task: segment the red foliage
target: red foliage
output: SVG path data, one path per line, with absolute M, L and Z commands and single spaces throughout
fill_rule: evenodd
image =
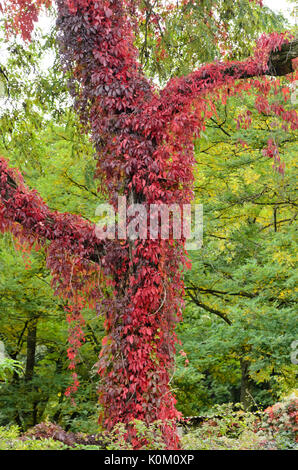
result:
M 0 12 L 4 13 L 7 19 L 5 24 L 8 33 L 12 33 L 14 31 L 21 34 L 24 40 L 30 40 L 32 31 L 34 26 L 34 22 L 38 21 L 38 16 L 41 9 L 44 5 L 47 9 L 51 4 L 53 0 L 37 0 L 33 2 L 32 0 L 9 0 L 9 2 L 5 1 L 4 6 L 2 6 L 0 1 Z
M 28 431 L 21 436 L 21 440 L 37 440 L 52 439 L 58 441 L 71 448 L 77 445 L 92 445 L 102 447 L 100 448 L 105 449 L 107 445 L 107 440 L 105 436 L 99 435 L 85 435 L 78 433 L 66 432 L 65 430 L 55 423 L 41 422 L 28 430 Z
M 298 443 L 298 399 L 294 396 L 290 396 L 283 401 L 276 403 L 272 406 L 265 409 L 264 414 L 264 418 L 262 424 L 262 429 L 273 432 L 274 434 L 279 433 L 284 433 L 291 437 Z

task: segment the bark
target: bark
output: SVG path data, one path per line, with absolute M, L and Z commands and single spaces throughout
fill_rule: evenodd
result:
M 265 75 L 272 76 L 284 76 L 293 72 L 294 70 L 292 60 L 298 57 L 298 38 L 288 43 L 284 43 L 279 50 L 272 51 L 267 65 L 267 69 L 260 69 L 259 76 Z M 251 74 L 244 72 L 237 76 L 239 72 L 239 68 L 236 64 L 235 66 L 226 68 L 225 76 L 236 76 L 241 79 L 251 78 L 257 75 Z
M 293 72 L 294 71 L 293 66 L 292 60 L 298 57 L 298 38 L 288 43 L 284 43 L 281 48 L 281 50 L 275 51 L 272 52 L 269 61 L 268 66 L 268 70 L 267 74 L 273 76 L 283 76 Z
M 32 380 L 34 373 L 35 362 L 36 348 L 37 334 L 36 336 L 37 330 L 37 321 L 38 320 L 34 319 L 29 323 L 28 327 L 27 338 L 27 355 L 26 360 L 25 377 L 25 381 L 28 382 Z
M 253 403 L 253 400 L 251 392 L 251 387 L 252 383 L 248 372 L 249 366 L 249 362 L 240 357 L 241 377 L 240 403 L 241 402 L 245 411 L 252 407 Z
M 27 345 L 26 350 L 26 362 L 24 378 L 25 384 L 23 389 L 26 394 L 34 390 L 35 388 L 32 382 L 34 376 L 35 360 L 36 353 L 37 335 L 37 318 L 33 317 L 29 319 L 27 327 L 27 334 L 26 341 Z M 23 423 L 23 428 L 31 427 L 36 424 L 37 420 L 37 414 L 38 402 L 32 400 L 32 402 L 28 401 L 28 408 L 20 411 L 20 417 Z
M 298 57 L 298 40 L 296 39 L 290 42 L 282 44 L 280 50 L 273 50 L 269 56 L 267 64 L 258 63 L 258 59 L 251 57 L 244 61 L 231 63 L 225 62 L 221 62 L 208 65 L 206 70 L 204 66 L 188 75 L 177 80 L 171 80 L 162 91 L 161 95 L 163 103 L 163 110 L 167 112 L 172 118 L 178 114 L 183 107 L 188 98 L 195 99 L 213 90 L 215 86 L 218 87 L 227 83 L 229 78 L 236 80 L 245 79 L 263 76 L 284 76 L 294 72 L 293 63 L 292 61 Z

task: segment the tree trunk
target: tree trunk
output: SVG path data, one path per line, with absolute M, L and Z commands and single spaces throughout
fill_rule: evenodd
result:
M 34 374 L 35 360 L 36 349 L 37 329 L 37 319 L 33 319 L 29 324 L 28 326 L 27 339 L 27 351 L 26 362 L 25 377 L 25 381 L 28 382 L 32 380 Z
M 37 331 L 37 319 L 33 317 L 28 321 L 27 340 L 26 365 L 24 378 L 26 386 L 25 387 L 26 393 L 33 390 L 33 384 L 31 383 L 34 376 L 35 360 L 36 351 Z M 32 402 L 27 402 L 31 409 L 26 412 L 22 415 L 24 423 L 26 428 L 36 425 L 38 421 L 37 414 L 38 416 L 38 402 L 32 400 Z
M 246 410 L 250 409 L 253 405 L 253 398 L 251 392 L 251 388 L 252 382 L 251 380 L 248 372 L 249 368 L 249 362 L 245 360 L 242 358 L 240 358 L 241 376 L 240 402 L 242 403 L 244 410 Z

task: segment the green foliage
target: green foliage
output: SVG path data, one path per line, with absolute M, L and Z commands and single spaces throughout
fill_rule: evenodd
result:
M 238 439 L 226 437 L 226 436 L 217 437 L 213 437 L 209 436 L 209 437 L 202 436 L 200 431 L 196 430 L 189 433 L 185 435 L 182 439 L 182 445 L 184 450 L 264 450 L 264 446 L 263 441 L 260 437 L 251 430 L 244 431 Z M 273 445 L 271 448 L 274 449 Z
M 86 319 L 85 334 L 86 341 L 80 352 L 81 361 L 77 370 L 81 386 L 74 406 L 64 393 L 71 380 L 66 352 L 67 348 L 68 326 L 65 320 L 64 303 L 54 295 L 51 286 L 51 277 L 42 251 L 30 254 L 17 251 L 15 241 L 5 234 L 0 241 L 0 338 L 4 344 L 9 361 L 18 361 L 24 369 L 24 376 L 18 376 L 16 370 L 8 373 L 6 383 L 0 384 L 0 424 L 17 423 L 23 431 L 47 418 L 59 422 L 68 429 L 85 431 L 92 434 L 97 428 L 97 420 L 95 416 L 97 405 L 95 364 L 98 360 L 103 332 L 103 320 L 93 311 L 86 310 L 84 315 Z M 42 31 L 36 31 L 34 41 L 26 45 L 14 38 L 8 43 L 1 32 L 1 46 L 7 50 L 7 58 L 1 57 L 0 62 L 7 78 L 8 94 L 1 100 L 0 123 L 0 154 L 8 158 L 12 165 L 20 167 L 28 186 L 36 188 L 52 210 L 81 214 L 93 221 L 96 207 L 100 200 L 93 178 L 95 167 L 92 146 L 89 142 L 71 108 L 72 103 L 67 90 L 66 80 L 59 63 L 54 29 L 45 36 Z M 36 327 L 35 362 L 32 371 L 28 370 L 27 361 L 29 352 L 28 337 L 29 329 L 34 323 Z
M 166 448 L 163 437 L 163 429 L 167 424 L 167 422 L 160 420 L 155 421 L 149 425 L 140 420 L 135 420 L 127 425 L 133 427 L 135 435 L 139 442 L 143 443 L 139 450 L 162 450 Z M 126 440 L 127 430 L 127 426 L 123 423 L 118 423 L 111 432 L 106 433 L 106 437 L 108 441 L 107 450 L 133 450 L 133 445 Z
M 18 426 L 0 427 L 0 450 L 99 450 L 103 449 L 112 450 L 133 450 L 133 445 L 129 443 L 125 437 L 127 433 L 127 427 L 122 423 L 116 426 L 113 431 L 101 433 L 100 437 L 87 435 L 81 432 L 77 434 L 70 432 L 65 432 L 61 427 L 49 422 L 41 423 L 21 436 Z M 139 420 L 134 420 L 130 425 L 134 427 L 136 438 L 143 443 L 141 450 L 161 450 L 166 448 L 162 436 L 162 430 L 166 423 L 163 421 L 157 421 L 149 425 Z M 101 445 L 96 443 L 96 439 L 102 441 Z
M 182 358 L 178 357 L 173 383 L 177 395 L 179 408 L 186 416 L 202 414 L 216 403 L 246 401 L 246 407 L 265 408 L 293 389 L 296 381 L 296 366 L 291 363 L 291 345 L 298 335 L 296 316 L 297 284 L 296 256 L 297 242 L 295 221 L 296 215 L 296 198 L 295 191 L 297 172 L 295 157 L 297 150 L 297 132 L 283 126 L 283 121 L 271 115 L 260 114 L 256 111 L 254 89 L 250 88 L 249 94 L 230 96 L 226 103 L 217 103 L 218 115 L 208 122 L 204 136 L 197 145 L 196 202 L 204 205 L 204 237 L 202 249 L 198 252 L 191 252 L 192 268 L 186 275 L 186 306 L 183 323 L 179 327 L 179 334 L 189 362 L 186 367 Z M 278 142 L 282 160 L 286 166 L 285 177 L 273 171 L 271 161 L 261 153 L 270 136 Z M 252 124 L 247 130 L 237 126 L 237 117 L 246 110 L 251 110 Z M 268 97 L 271 102 L 282 103 L 282 81 L 276 93 Z
M 255 413 L 244 411 L 242 405 L 229 403 L 214 406 L 206 415 L 205 419 L 199 426 L 191 427 L 187 420 L 184 424 L 184 430 L 181 442 L 183 450 L 297 450 L 297 397 L 293 395 L 262 412 Z M 65 432 L 60 426 L 47 422 L 36 426 L 21 436 L 18 426 L 0 427 L 0 450 L 99 450 L 103 449 L 112 450 L 132 450 L 133 446 L 126 438 L 127 428 L 123 423 L 119 423 L 112 431 L 90 436 L 79 433 Z M 136 438 L 143 443 L 141 450 L 163 450 L 165 446 L 162 437 L 163 427 L 167 424 L 163 421 L 157 421 L 149 425 L 139 420 L 134 420 L 130 425 L 134 428 Z
M 242 405 L 226 404 L 221 406 L 217 405 L 208 413 L 208 417 L 202 425 L 185 433 L 182 439 L 182 444 L 184 449 L 201 450 L 293 450 L 297 449 L 297 426 L 295 418 L 297 417 L 297 398 L 294 396 L 288 398 L 281 403 L 277 403 L 262 413 L 257 414 L 243 411 Z M 238 406 L 239 410 L 235 411 Z
M 239 1 L 227 0 L 220 2 L 213 0 L 181 2 L 170 2 L 174 5 L 169 6 L 169 2 L 150 2 L 151 6 L 143 20 L 136 44 L 140 51 L 140 59 L 149 76 L 163 83 L 170 78 L 187 74 L 203 63 L 211 62 L 224 56 L 226 59 L 237 60 L 251 55 L 256 38 L 263 32 L 282 31 L 285 27 L 286 23 L 283 17 L 275 13 L 266 7 L 262 8 L 255 2 L 244 0 Z
M 243 432 L 249 428 L 252 429 L 256 421 L 256 417 L 253 413 L 244 411 L 242 404 L 237 404 L 227 403 L 222 405 L 216 405 L 206 414 L 207 420 L 203 428 L 207 427 L 206 428 L 206 433 L 210 432 L 210 427 L 216 426 L 216 433 L 220 436 L 228 436 L 234 438 L 238 438 Z
M 61 442 L 50 439 L 38 440 L 28 439 L 28 440 L 20 438 L 19 430 L 17 426 L 11 426 L 10 428 L 0 427 L 0 450 L 10 450 L 14 451 L 19 450 L 61 450 L 65 448 L 65 447 Z
M 15 373 L 19 376 L 23 374 L 24 370 L 22 364 L 18 361 L 8 358 L 4 358 L 4 359 L 0 364 L 0 381 L 2 381 L 7 382 L 13 373 Z
M 266 409 L 263 415 L 263 418 L 261 422 L 260 427 L 268 437 L 275 440 L 279 449 L 287 449 L 298 450 L 298 427 L 297 423 L 298 419 L 298 400 L 296 395 L 292 394 L 291 396 L 285 398 L 283 401 L 276 403 L 272 406 Z
M 208 412 L 209 417 L 202 425 L 185 433 L 182 439 L 182 445 L 185 450 L 259 450 L 263 449 L 264 438 L 255 433 L 256 416 L 252 413 L 242 411 L 239 404 L 239 410 L 235 413 L 235 405 L 231 404 L 226 404 L 222 406 L 218 405 Z

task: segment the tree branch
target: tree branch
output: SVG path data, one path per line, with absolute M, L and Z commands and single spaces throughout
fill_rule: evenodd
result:
M 292 60 L 298 57 L 298 38 L 288 43 L 285 43 L 282 45 L 280 50 L 271 52 L 268 64 L 268 70 L 267 75 L 276 76 L 283 76 L 293 72 L 293 67 Z
M 89 223 L 79 216 L 51 211 L 41 198 L 36 191 L 30 191 L 24 184 L 22 180 L 18 183 L 20 176 L 7 166 L 7 162 L 0 157 L 0 230 L 1 228 L 1 215 L 2 217 L 2 222 L 11 224 L 16 223 L 20 224 L 25 230 L 38 240 L 61 241 L 71 254 L 80 253 L 79 246 L 84 248 L 86 254 L 86 258 L 99 264 L 101 254 L 103 257 L 105 250 L 105 246 L 104 242 L 98 239 L 95 232 L 95 224 Z M 1 204 L 4 209 L 1 213 Z
M 170 80 L 161 93 L 159 100 L 159 109 L 163 108 L 163 112 L 167 114 L 169 120 L 183 109 L 185 105 L 189 104 L 189 100 L 194 100 L 202 95 L 228 83 L 230 77 L 233 81 L 239 79 L 244 79 L 267 75 L 272 76 L 282 76 L 294 72 L 292 60 L 298 57 L 298 38 L 290 42 L 284 42 L 281 46 L 279 50 L 274 49 L 268 56 L 267 64 L 263 65 L 259 57 L 252 57 L 243 61 L 233 62 L 217 62 L 205 65 L 186 76 Z
M 227 324 L 232 325 L 232 322 L 227 318 L 226 314 L 215 309 L 209 306 L 202 302 L 188 290 L 187 292 L 192 301 L 198 306 L 203 309 L 218 316 L 224 320 Z
M 195 286 L 191 286 L 193 287 L 188 287 L 187 286 L 186 291 L 202 292 L 200 293 L 210 294 L 221 297 L 226 295 L 231 296 L 237 296 L 250 298 L 254 298 L 260 293 L 254 293 L 254 294 L 247 292 L 242 291 L 238 292 L 233 292 L 221 291 L 213 289 L 207 289 Z

